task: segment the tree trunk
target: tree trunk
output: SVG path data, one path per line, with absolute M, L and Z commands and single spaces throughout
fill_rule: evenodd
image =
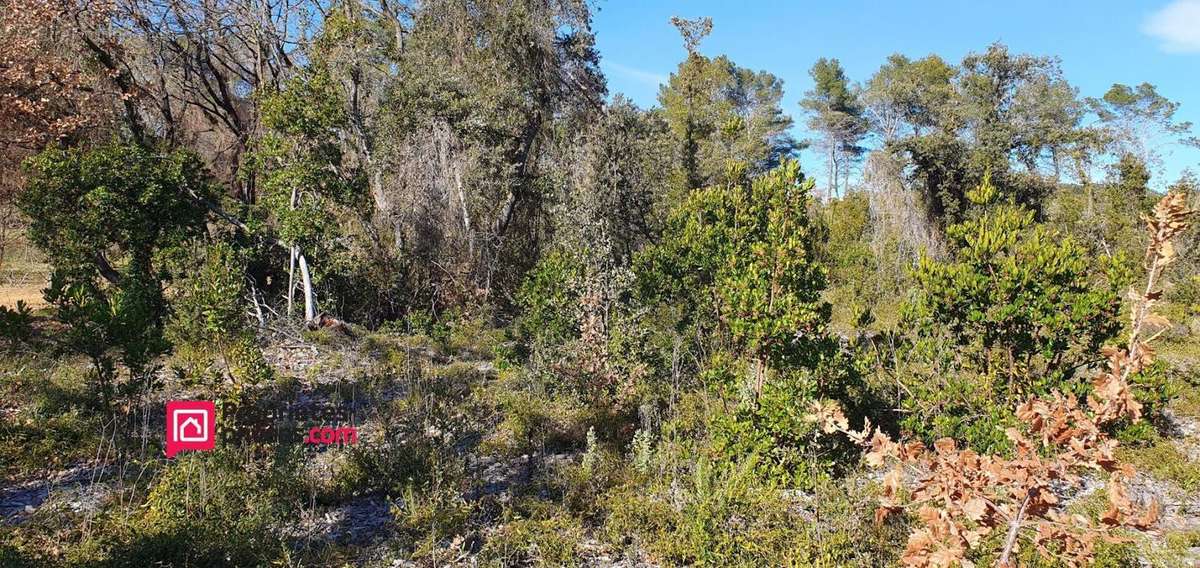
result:
M 97 266 L 99 274 L 109 282 L 114 285 L 119 285 L 122 279 L 121 275 L 110 264 L 102 252 L 97 252 L 94 256 L 94 260 Z
M 845 166 L 841 168 L 843 179 L 841 189 L 841 195 L 843 196 L 848 192 L 851 168 L 850 164 L 851 164 L 850 156 L 847 152 L 844 161 Z
M 841 176 L 841 161 L 838 156 L 838 150 L 833 150 L 833 187 L 830 187 L 829 192 L 829 201 L 833 201 L 834 197 L 838 197 L 838 180 Z
M 302 252 L 298 252 L 298 259 L 301 273 L 305 304 L 305 318 L 306 322 L 316 320 L 317 310 L 316 300 L 312 285 L 309 268 L 306 258 Z
M 311 289 L 307 268 L 307 264 L 297 244 L 292 243 L 290 247 L 289 282 L 288 293 L 288 303 L 287 312 L 290 318 L 293 311 L 294 279 L 294 271 L 297 259 L 301 265 L 302 277 L 304 281 L 305 302 L 306 310 L 305 316 L 307 321 L 313 316 L 309 313 Z M 298 192 L 298 188 L 293 186 L 291 190 L 289 201 L 289 209 L 294 211 L 297 206 L 299 197 Z
M 756 359 L 754 363 L 755 389 L 754 387 L 756 403 L 761 396 L 761 394 L 765 383 L 766 367 L 766 363 L 760 359 Z
M 832 194 L 836 180 L 835 166 L 836 162 L 835 157 L 835 149 L 831 146 L 827 159 L 828 177 L 827 185 L 825 193 L 822 197 L 822 201 L 828 201 L 828 199 Z

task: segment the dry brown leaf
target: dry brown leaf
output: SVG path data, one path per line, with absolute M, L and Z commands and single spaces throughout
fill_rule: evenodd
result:
M 987 515 L 988 507 L 987 502 L 983 499 L 977 497 L 970 500 L 964 505 L 962 509 L 965 516 L 972 521 L 979 522 Z

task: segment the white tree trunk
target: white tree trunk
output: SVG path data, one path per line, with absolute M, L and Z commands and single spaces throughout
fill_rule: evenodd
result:
M 828 197 L 830 202 L 831 201 L 838 196 L 838 189 L 840 174 L 840 163 L 837 150 L 836 149 L 831 151 L 830 159 L 832 164 L 831 187 Z
M 822 197 L 822 202 L 827 202 L 831 198 L 836 186 L 836 175 L 835 166 L 836 162 L 835 155 L 835 149 L 830 141 L 829 153 L 827 157 L 827 163 L 828 171 L 826 191 Z
M 293 313 L 293 300 L 295 289 L 295 285 L 294 272 L 297 259 L 299 255 L 299 247 L 293 243 L 290 247 L 289 280 L 287 292 L 287 314 L 290 318 Z M 298 201 L 298 188 L 292 186 L 289 202 L 289 208 L 295 211 Z M 305 277 L 307 281 L 307 273 Z M 308 288 L 306 287 L 306 293 Z
M 305 321 L 312 321 L 316 319 L 317 311 L 316 299 L 313 290 L 308 264 L 306 258 L 301 251 L 298 255 L 299 265 L 301 273 L 304 294 L 305 310 Z

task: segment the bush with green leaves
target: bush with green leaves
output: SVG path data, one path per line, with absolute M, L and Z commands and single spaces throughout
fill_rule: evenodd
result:
M 792 366 L 814 367 L 829 350 L 825 333 L 830 316 L 830 306 L 820 298 L 826 279 L 825 268 L 815 261 L 815 240 L 807 212 L 808 199 L 813 187 L 813 181 L 805 181 L 797 162 L 790 161 L 751 182 L 746 190 L 736 189 L 718 197 L 725 205 L 716 210 L 722 261 L 715 280 L 720 316 L 728 326 L 734 345 L 752 358 L 757 376 L 757 390 L 761 391 L 768 368 L 780 369 Z
M 552 567 L 578 566 L 582 564 L 580 546 L 585 538 L 584 528 L 577 518 L 563 514 L 553 506 L 540 506 L 525 505 L 526 511 L 506 512 L 515 518 L 510 519 L 488 538 L 480 552 L 481 557 L 487 565 Z
M 813 183 L 805 178 L 794 160 L 750 180 L 735 169 L 726 185 L 694 191 L 671 215 L 662 242 L 639 255 L 636 266 L 643 297 L 671 315 L 674 334 L 688 339 L 688 348 L 695 354 L 707 353 L 698 366 L 699 381 L 720 396 L 729 410 L 713 424 L 720 451 L 733 459 L 768 457 L 760 462 L 799 481 L 807 481 L 805 450 L 814 439 L 812 426 L 802 419 L 804 400 L 833 397 L 856 409 L 860 402 L 847 400 L 861 376 L 827 332 L 832 307 L 821 298 L 827 273 L 817 258 L 821 235 L 808 216 Z
M 288 269 L 287 279 L 306 277 L 303 273 L 311 269 L 311 284 L 315 291 L 333 293 L 332 306 L 341 307 L 370 297 L 369 288 L 353 286 L 362 283 L 355 271 L 365 265 L 353 255 L 351 226 L 358 220 L 370 218 L 359 210 L 366 202 L 366 179 L 361 169 L 346 157 L 339 135 L 350 125 L 340 87 L 327 67 L 315 64 L 288 81 L 278 91 L 263 93 L 260 100 L 264 132 L 248 157 L 247 170 L 258 176 L 262 194 L 262 202 L 280 242 L 296 252 Z M 318 314 L 306 314 L 310 319 Z M 295 272 L 299 261 L 300 273 Z
M 517 322 L 516 331 L 527 338 L 526 343 L 538 343 L 559 344 L 577 336 L 577 311 L 579 295 L 578 284 L 583 278 L 585 267 L 578 257 L 561 250 L 553 250 L 546 253 L 529 273 L 516 295 L 517 302 L 522 308 L 522 316 Z
M 820 298 L 827 272 L 816 260 L 817 233 L 812 226 L 807 209 L 814 183 L 803 176 L 796 161 L 788 161 L 777 168 L 750 180 L 736 171 L 728 176 L 735 181 L 719 186 L 694 191 L 671 215 L 662 242 L 639 255 L 637 273 L 643 295 L 682 307 L 683 312 L 676 329 L 705 328 L 702 332 L 753 363 L 759 389 L 769 370 L 793 366 L 813 367 L 829 351 L 825 331 L 831 307 Z
M 216 242 L 205 249 L 199 269 L 178 285 L 178 293 L 172 300 L 173 313 L 166 329 L 167 337 L 174 343 L 182 369 L 189 378 L 199 378 L 211 396 L 218 400 L 224 413 L 228 411 L 230 418 L 242 402 L 247 390 L 270 381 L 273 374 L 258 345 L 256 334 L 248 319 L 250 299 L 245 266 L 247 252 L 225 242 Z
M 15 348 L 20 344 L 29 341 L 33 335 L 33 312 L 23 300 L 19 300 L 11 309 L 7 306 L 0 306 L 0 339 L 8 342 L 10 348 Z
M 125 384 L 125 390 L 140 391 L 153 375 L 155 358 L 170 349 L 162 330 L 169 309 L 162 290 L 173 278 L 158 257 L 204 235 L 206 212 L 201 202 L 213 193 L 203 162 L 195 155 L 184 151 L 162 152 L 133 145 L 114 144 L 88 150 L 51 148 L 28 161 L 29 181 L 19 201 L 23 213 L 31 220 L 28 233 L 31 241 L 45 253 L 53 271 L 45 298 L 57 308 L 56 316 L 69 326 L 59 337 L 61 344 L 90 358 L 98 388 L 105 401 L 112 400 L 117 377 L 114 353 L 133 379 Z
M 616 264 L 601 247 L 580 245 L 552 249 L 537 263 L 518 292 L 517 298 L 524 311 L 516 325 L 521 349 L 527 360 L 530 377 L 551 395 L 575 398 L 598 411 L 628 411 L 647 395 L 656 382 L 652 379 L 661 368 L 642 309 L 634 301 L 632 291 L 633 275 L 628 268 Z
M 227 448 L 211 453 L 198 453 L 182 455 L 164 468 L 149 490 L 145 503 L 132 518 L 108 526 L 119 529 L 114 533 L 92 535 L 93 545 L 101 549 L 102 564 L 108 566 L 144 566 L 148 558 L 166 565 L 195 566 L 245 566 L 274 564 L 287 546 L 278 530 L 294 516 L 301 500 L 296 488 L 301 487 L 294 455 L 283 454 L 273 458 L 256 457 L 253 452 Z
M 818 483 L 806 494 L 787 491 L 778 482 L 762 476 L 754 463 L 733 464 L 712 459 L 706 455 L 672 456 L 660 445 L 651 476 L 634 476 L 605 493 L 599 502 L 606 515 L 598 533 L 611 545 L 640 555 L 648 555 L 654 564 L 666 566 L 872 566 L 893 565 L 899 557 L 902 523 L 875 524 L 872 514 L 873 488 L 868 484 L 851 484 L 846 488 L 834 483 Z
M 947 436 L 965 440 L 982 450 L 1004 442 L 997 425 L 1011 420 L 1011 410 L 1019 399 L 1060 389 L 1080 395 L 1088 387 L 1082 372 L 1095 362 L 1100 347 L 1121 329 L 1119 289 L 1129 283 L 1128 269 L 1119 262 L 1095 259 L 1071 239 L 1035 222 L 1033 211 L 1007 203 L 993 203 L 996 192 L 987 180 L 969 195 L 980 206 L 968 220 L 947 227 L 950 255 L 943 260 L 922 256 L 913 274 L 916 290 L 904 308 L 902 327 L 911 331 L 912 342 L 904 351 L 902 367 L 895 372 L 906 393 L 902 426 L 928 439 Z
M 0 398 L 11 411 L 0 416 L 0 480 L 13 480 L 35 475 L 43 475 L 46 470 L 68 467 L 73 463 L 95 457 L 96 449 L 111 432 L 103 417 L 92 411 L 97 405 L 94 391 L 80 379 L 88 364 L 82 361 L 62 360 L 48 353 L 30 350 L 0 356 Z
M 869 406 L 874 396 L 864 387 L 862 361 L 848 350 L 839 350 L 814 369 L 789 368 L 775 372 L 756 398 L 748 389 L 750 369 L 725 354 L 715 355 L 702 374 L 702 380 L 720 397 L 725 407 L 722 412 L 712 412 L 706 416 L 705 428 L 712 451 L 733 462 L 754 461 L 762 475 L 791 487 L 809 488 L 816 482 L 843 474 L 858 455 L 857 449 L 821 434 L 812 421 L 806 418 L 806 401 L 829 398 L 842 401 L 858 415 Z
M 852 337 L 871 328 L 879 329 L 895 323 L 900 314 L 894 299 L 903 295 L 908 285 L 906 256 L 901 249 L 901 244 L 887 229 L 879 219 L 873 218 L 871 199 L 866 193 L 854 191 L 821 205 L 819 218 L 821 229 L 826 236 L 819 248 L 819 257 L 828 270 L 828 286 L 825 297 L 833 307 L 832 325 L 837 332 Z
M 445 561 L 441 556 L 446 553 L 446 543 L 452 539 L 461 537 L 466 531 L 475 505 L 465 499 L 460 486 L 438 483 L 418 488 L 410 484 L 405 489 L 401 497 L 393 502 L 390 509 L 397 531 L 396 543 L 408 550 L 412 558 L 428 561 L 435 565 Z

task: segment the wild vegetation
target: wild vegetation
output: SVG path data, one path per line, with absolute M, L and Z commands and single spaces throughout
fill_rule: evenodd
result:
M 713 21 L 673 18 L 687 53 L 648 109 L 608 92 L 591 24 L 593 6 L 585 1 L 375 1 L 0 0 L 0 566 L 654 565 L 839 566 L 1184 566 L 1200 561 L 1200 234 L 1194 228 L 1200 185 L 1190 173 L 1169 181 L 1159 175 L 1163 143 L 1195 143 L 1191 128 L 1153 85 L 1119 85 L 1083 98 L 1052 57 L 1014 53 L 1002 44 L 984 45 L 958 62 L 893 55 L 855 82 L 835 58 L 817 58 L 798 109 L 815 139 L 796 140 L 779 77 L 703 50 Z M 217 447 L 164 458 L 166 401 L 214 400 Z M 312 428 L 354 429 L 332 445 L 307 439 Z M 826 170 L 802 172 L 798 154 L 812 151 Z

